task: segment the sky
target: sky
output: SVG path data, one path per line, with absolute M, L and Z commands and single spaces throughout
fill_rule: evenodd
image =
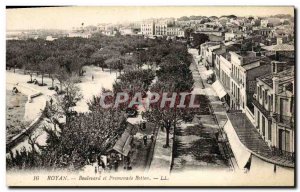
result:
M 294 7 L 270 7 L 272 6 L 264 7 L 251 7 L 247 6 L 241 7 L 237 6 L 233 7 L 218 7 L 214 6 L 206 7 L 195 6 L 191 7 L 187 6 L 175 7 L 159 7 L 58 7 L 36 8 L 6 9 L 6 20 L 7 30 L 26 29 L 70 29 L 73 27 L 80 27 L 82 22 L 86 25 L 95 25 L 99 23 L 112 23 L 132 21 L 138 21 L 149 18 L 154 18 L 173 17 L 177 18 L 183 16 L 199 15 L 208 16 L 219 16 L 233 14 L 239 16 L 265 16 L 279 14 L 289 14 L 294 15 Z

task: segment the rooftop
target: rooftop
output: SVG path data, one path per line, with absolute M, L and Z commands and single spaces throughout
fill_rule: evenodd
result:
M 265 161 L 279 165 L 289 167 L 294 167 L 294 162 L 283 157 L 279 156 L 273 154 L 271 149 L 262 138 L 253 125 L 244 113 L 238 112 L 231 112 L 233 113 L 228 113 L 228 118 L 232 125 L 242 144 L 254 155 L 264 160 Z
M 277 45 L 274 45 L 262 47 L 264 49 L 270 51 L 294 51 L 294 45 L 288 44 L 281 44 Z
M 223 46 L 221 46 L 221 47 L 213 50 L 213 51 L 216 55 L 220 55 L 225 53 L 226 51 L 225 47 Z
M 243 65 L 245 65 L 253 63 L 260 60 L 262 58 L 257 56 L 256 57 L 256 53 L 251 51 L 242 51 L 238 52 L 234 52 L 241 57 L 243 61 L 242 64 Z
M 294 67 L 293 67 L 288 68 L 288 69 L 278 73 L 276 75 L 279 79 L 279 92 L 281 92 L 284 86 L 290 83 L 294 80 Z M 273 86 L 273 80 L 272 80 L 275 75 L 273 74 L 267 74 L 258 78 L 259 79 L 265 83 L 272 88 Z

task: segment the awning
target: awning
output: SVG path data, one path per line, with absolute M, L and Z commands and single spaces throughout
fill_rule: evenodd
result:
M 133 125 L 139 124 L 143 122 L 145 122 L 145 121 L 142 117 L 140 113 L 137 117 L 131 118 L 127 118 L 127 122 L 131 123 Z
M 265 174 L 273 174 L 274 172 L 274 167 L 275 165 L 271 163 L 265 161 L 259 158 L 254 155 L 252 155 L 250 170 L 248 170 L 252 173 L 254 173 L 258 174 L 262 172 Z
M 225 131 L 232 150 L 236 160 L 239 168 L 242 169 L 244 169 L 247 163 L 251 156 L 251 154 L 246 147 L 242 144 L 231 123 L 229 119 L 224 126 L 224 131 Z
M 216 80 L 212 85 L 213 89 L 215 90 L 217 94 L 220 99 L 224 97 L 227 93 L 223 87 L 219 80 Z
M 130 150 L 131 150 L 131 146 L 132 136 L 129 132 L 130 131 L 126 130 L 125 131 L 122 135 L 118 140 L 114 146 L 113 149 L 121 154 L 125 156 L 127 156 Z
M 213 74 L 214 72 L 210 69 L 211 70 L 206 70 L 204 73 L 207 77 Z

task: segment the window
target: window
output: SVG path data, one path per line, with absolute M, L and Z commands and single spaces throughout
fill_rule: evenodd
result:
M 280 98 L 280 115 L 286 115 L 290 109 L 289 103 L 288 99 L 282 98 Z
M 259 97 L 262 98 L 262 93 L 263 95 L 261 85 L 259 89 L 260 91 L 259 90 L 260 94 Z
M 294 100 L 292 96 L 291 98 L 290 107 L 290 112 L 293 113 L 293 109 L 294 103 L 293 104 Z
M 261 112 L 257 111 L 257 128 L 260 129 L 260 113 Z
M 265 102 L 267 105 L 268 98 L 267 91 L 265 91 Z
M 270 96 L 270 102 L 269 100 L 270 104 L 270 108 L 272 108 L 269 110 L 273 110 L 273 95 Z
M 272 130 L 271 123 L 269 120 L 268 127 L 268 140 L 271 141 L 272 134 Z
M 262 115 L 262 133 L 265 138 L 265 119 Z

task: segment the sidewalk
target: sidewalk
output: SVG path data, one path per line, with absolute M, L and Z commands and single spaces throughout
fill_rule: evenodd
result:
M 215 120 L 219 127 L 223 127 L 227 120 L 226 109 L 221 102 L 218 97 L 211 85 L 206 83 L 206 77 L 204 73 L 207 69 L 203 66 L 199 66 L 195 61 L 195 56 L 194 60 L 190 67 L 191 71 L 192 71 L 194 80 L 195 80 L 193 93 L 195 94 L 206 95 L 209 99 L 212 114 L 214 114 Z M 149 169 L 149 173 L 155 173 L 159 170 L 160 173 L 170 173 L 170 171 L 172 160 L 173 136 L 170 133 L 170 148 L 163 148 L 163 145 L 165 145 L 166 139 L 166 133 L 159 128 L 156 140 L 152 161 Z M 189 51 L 194 57 L 195 55 L 190 50 Z
M 210 84 L 206 83 L 207 77 L 205 74 L 206 69 L 207 70 L 204 65 L 200 65 L 196 63 L 198 62 L 193 62 L 192 66 L 193 65 L 196 65 L 196 69 L 197 68 L 200 75 L 201 80 L 203 85 L 203 91 L 201 91 L 197 94 L 203 94 L 207 96 L 210 102 L 212 112 L 215 116 L 220 128 L 222 128 L 225 124 L 228 119 L 227 120 L 226 112 L 226 108 L 223 104 L 222 101 L 220 101 L 217 94 Z M 193 56 L 195 60 L 195 53 L 192 51 L 188 51 L 193 55 Z
M 165 174 L 169 174 L 172 161 L 173 137 L 173 134 L 170 134 L 170 138 L 169 143 L 170 147 L 168 148 L 163 148 L 163 144 L 164 146 L 166 142 L 166 132 L 162 131 L 161 128 L 159 128 L 157 136 L 154 150 L 153 157 L 150 167 L 148 171 L 150 174 L 154 173 L 154 174 L 158 173 L 163 175 Z
M 200 75 L 201 80 L 203 85 L 203 88 L 201 92 L 197 93 L 198 94 L 203 94 L 207 96 L 209 100 L 211 113 L 213 114 L 217 123 L 219 127 L 219 129 L 222 129 L 228 120 L 227 116 L 226 107 L 224 106 L 222 101 L 220 101 L 216 92 L 211 85 L 207 83 L 207 76 L 205 75 L 205 71 L 207 71 L 207 70 L 203 64 L 198 64 L 197 60 L 196 62 L 197 51 L 191 49 L 190 48 L 189 53 L 193 55 L 193 57 L 194 61 L 192 65 L 196 66 Z M 228 153 L 230 151 L 229 146 L 224 145 L 222 145 L 222 146 L 224 153 Z M 236 162 L 233 156 L 231 159 L 230 157 L 232 168 L 236 167 Z

